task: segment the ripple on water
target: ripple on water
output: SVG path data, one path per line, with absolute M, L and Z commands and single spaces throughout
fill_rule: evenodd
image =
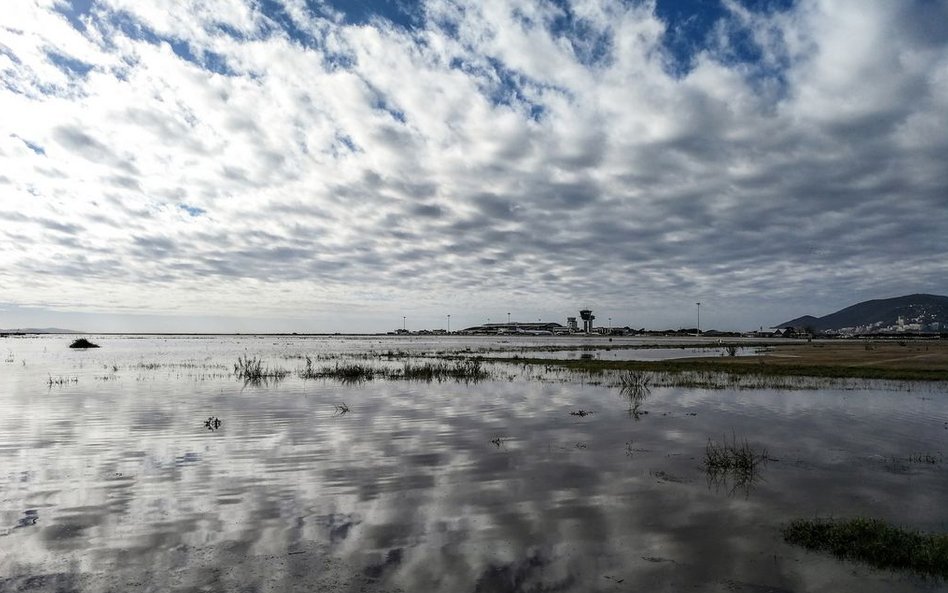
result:
M 948 401 L 929 393 L 879 388 L 799 391 L 654 388 L 631 415 L 630 402 L 614 388 L 581 381 L 544 382 L 525 378 L 472 384 L 371 381 L 356 386 L 290 377 L 280 383 L 245 387 L 226 373 L 238 355 L 252 354 L 293 371 L 303 356 L 345 347 L 366 352 L 389 347 L 389 343 L 303 339 L 107 339 L 96 353 L 63 352 L 57 338 L 10 341 L 16 357 L 30 362 L 0 376 L 0 590 L 150 590 L 207 588 L 213 590 L 513 590 L 524 588 L 583 591 L 622 586 L 645 590 L 673 581 L 683 588 L 738 582 L 776 590 L 914 590 L 919 583 L 910 576 L 884 574 L 813 557 L 783 544 L 776 535 L 781 521 L 802 516 L 868 514 L 912 527 L 938 529 L 948 522 L 948 482 L 943 463 L 911 462 L 912 454 L 943 454 L 947 448 Z M 702 467 L 705 443 L 732 434 L 766 450 L 774 459 L 746 492 L 709 481 Z M 425 342 L 391 342 L 391 348 L 445 347 L 435 338 Z M 68 375 L 79 381 L 50 388 L 48 378 Z M 568 414 L 577 408 L 595 412 L 582 418 Z M 219 418 L 220 426 L 209 430 L 206 419 Z

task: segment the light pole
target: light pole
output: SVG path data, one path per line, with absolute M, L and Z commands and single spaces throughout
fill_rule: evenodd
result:
M 700 334 L 700 307 L 701 303 L 700 302 L 696 302 L 697 310 L 697 320 L 696 337 L 701 335 Z
M 451 332 L 450 327 L 450 323 L 451 315 L 449 314 L 447 314 L 447 332 L 449 333 Z

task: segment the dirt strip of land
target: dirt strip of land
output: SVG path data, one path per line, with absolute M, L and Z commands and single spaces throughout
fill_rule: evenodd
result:
M 580 371 L 623 370 L 635 370 L 676 373 L 691 372 L 717 372 L 747 375 L 778 376 L 802 376 L 901 380 L 948 381 L 948 341 L 937 340 L 875 341 L 840 341 L 798 343 L 771 347 L 758 356 L 721 356 L 653 361 L 624 361 L 591 359 L 577 360 L 561 360 L 522 358 L 496 359 L 492 361 L 564 367 Z

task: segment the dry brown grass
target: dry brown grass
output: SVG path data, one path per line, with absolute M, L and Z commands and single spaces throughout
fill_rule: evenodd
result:
M 938 340 L 910 340 L 904 341 L 886 340 L 860 341 L 819 341 L 803 344 L 797 343 L 773 347 L 764 355 L 752 357 L 715 357 L 690 359 L 696 361 L 711 361 L 721 364 L 745 364 L 750 361 L 760 361 L 767 365 L 786 366 L 867 367 L 896 370 L 948 371 L 948 341 Z
M 612 370 L 657 372 L 676 376 L 684 381 L 681 385 L 695 381 L 695 373 L 700 375 L 721 374 L 726 377 L 799 377 L 909 381 L 948 381 L 948 340 L 824 340 L 808 343 L 794 342 L 769 346 L 767 352 L 757 356 L 717 356 L 650 361 L 588 360 L 561 360 L 518 358 L 498 358 L 491 361 L 514 363 L 524 365 L 542 365 L 548 368 L 559 367 L 581 372 L 595 373 Z

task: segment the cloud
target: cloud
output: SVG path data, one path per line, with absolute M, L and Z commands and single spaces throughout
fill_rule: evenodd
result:
M 939 2 L 863 4 L 803 0 L 758 11 L 733 0 L 706 14 L 674 16 L 665 3 L 428 0 L 416 10 L 350 14 L 293 1 L 259 4 L 235 0 L 167 4 L 102 0 L 84 6 L 42 2 L 18 5 L 0 31 L 0 110 L 19 115 L 3 123 L 0 156 L 5 162 L 0 210 L 13 214 L 0 225 L 0 276 L 10 305 L 108 312 L 95 291 L 85 289 L 90 275 L 110 283 L 110 306 L 142 309 L 143 313 L 299 316 L 333 302 L 381 316 L 410 309 L 437 319 L 446 308 L 469 310 L 473 322 L 509 309 L 560 317 L 587 303 L 635 326 L 688 324 L 680 309 L 700 297 L 711 324 L 745 327 L 771 323 L 775 307 L 791 313 L 824 313 L 856 300 L 912 292 L 947 292 L 940 237 L 948 231 L 944 210 L 948 179 L 942 160 L 948 145 L 948 37 L 932 23 L 947 15 Z M 24 235 L 37 243 L 28 251 L 15 247 Z M 82 235 L 75 244 L 62 243 L 62 234 Z M 314 330 L 329 322 L 314 316 Z

